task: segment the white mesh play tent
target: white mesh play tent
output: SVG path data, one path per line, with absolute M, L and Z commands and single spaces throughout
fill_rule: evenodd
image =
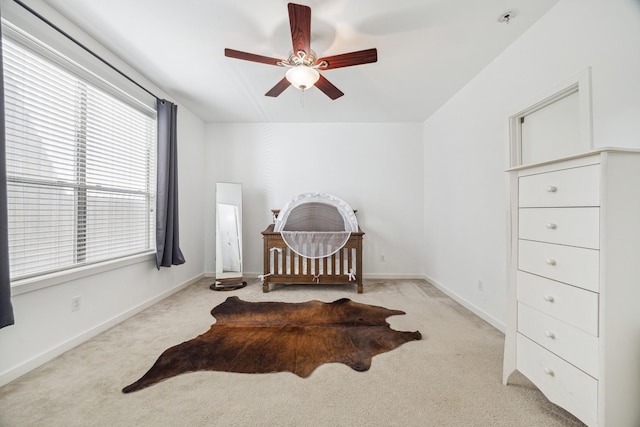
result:
M 304 193 L 291 200 L 280 212 L 274 226 L 274 231 L 280 232 L 286 244 L 297 254 L 309 258 L 323 258 L 334 254 L 346 244 L 352 232 L 358 232 L 358 223 L 354 212 L 348 204 L 337 197 L 322 193 Z

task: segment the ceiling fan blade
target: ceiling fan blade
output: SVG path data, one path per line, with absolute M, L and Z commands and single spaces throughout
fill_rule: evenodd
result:
M 333 100 L 334 100 L 344 95 L 345 94 L 341 91 L 324 77 L 321 74 L 319 80 L 315 84 L 315 86 Z
M 271 89 L 265 94 L 265 96 L 276 97 L 278 96 L 286 89 L 291 85 L 289 81 L 285 77 L 280 81 Z
M 277 65 L 282 61 L 281 59 L 273 58 L 255 54 L 249 53 L 227 48 L 225 48 L 225 56 L 227 57 L 261 63 L 272 65 Z
M 288 8 L 291 32 L 293 48 L 293 53 L 295 54 L 302 49 L 307 55 L 311 52 L 310 46 L 311 28 L 311 11 L 310 7 L 293 3 L 289 3 Z
M 377 49 L 375 48 L 342 54 L 321 58 L 317 60 L 317 64 L 325 60 L 328 64 L 326 68 L 320 68 L 325 70 L 351 66 L 364 64 L 377 62 Z

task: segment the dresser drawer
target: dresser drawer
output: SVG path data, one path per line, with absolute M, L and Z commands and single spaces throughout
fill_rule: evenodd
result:
M 600 206 L 599 183 L 600 165 L 590 165 L 586 166 L 519 177 L 519 207 L 551 207 Z
M 520 334 L 517 334 L 517 369 L 532 381 L 545 395 L 550 401 L 562 407 L 589 425 L 596 425 L 597 413 L 598 381 Z
M 518 332 L 592 376 L 598 379 L 598 338 L 570 325 L 534 309 L 522 303 L 518 303 Z
M 519 208 L 519 237 L 523 239 L 576 246 L 595 249 L 599 249 L 599 207 L 582 207 L 578 208 Z
M 590 249 L 524 240 L 519 240 L 518 247 L 518 269 L 596 292 L 599 292 L 599 251 Z
M 582 330 L 594 336 L 598 336 L 598 304 L 599 294 L 521 271 L 516 271 L 516 286 L 517 300 L 544 313 Z

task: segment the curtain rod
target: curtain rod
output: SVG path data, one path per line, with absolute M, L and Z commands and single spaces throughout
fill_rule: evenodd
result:
M 55 30 L 80 47 L 97 59 L 129 81 L 134 84 L 157 100 L 162 100 L 160 98 L 113 65 L 96 53 L 79 41 L 29 6 L 24 3 L 20 0 L 12 0 L 16 3 L 32 14 Z

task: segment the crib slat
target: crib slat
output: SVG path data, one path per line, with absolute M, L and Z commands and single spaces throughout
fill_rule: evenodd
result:
M 343 248 L 341 254 L 341 261 L 342 270 L 343 274 L 347 274 L 349 269 L 348 262 L 348 255 L 349 249 L 347 248 Z
M 290 273 L 288 274 L 294 275 L 295 273 L 295 252 L 291 250 L 289 250 L 289 253 L 288 266 Z
M 302 257 L 297 254 L 296 255 L 297 260 L 296 264 L 297 268 L 296 274 L 298 275 L 302 275 L 303 270 L 302 263 Z
M 296 270 L 298 267 L 298 255 L 293 251 L 291 251 L 291 274 L 294 275 L 296 274 Z
M 301 274 L 302 271 L 301 266 L 301 258 L 303 258 L 293 251 L 292 252 L 292 261 L 291 259 L 292 265 L 292 274 Z
M 274 273 L 276 274 L 280 274 L 279 257 L 278 251 L 274 250 L 272 252 L 274 267 Z
M 290 263 L 291 253 L 289 248 L 287 247 L 288 248 L 283 248 L 283 274 L 288 275 L 292 274 L 292 273 L 290 269 Z

